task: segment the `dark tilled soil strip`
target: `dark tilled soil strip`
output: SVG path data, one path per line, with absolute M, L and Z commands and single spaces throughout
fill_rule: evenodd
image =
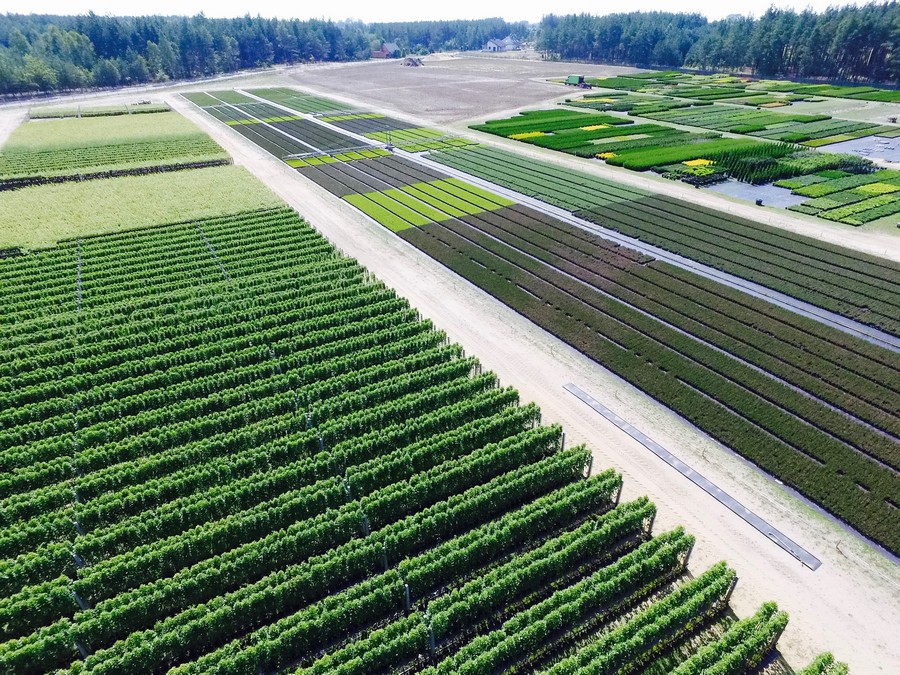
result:
M 354 133 L 361 134 L 399 130 L 413 128 L 412 124 L 388 117 L 383 118 L 376 118 L 345 120 L 328 123 Z
M 320 170 L 322 167 L 301 167 L 296 170 L 305 177 L 311 180 L 339 198 L 347 195 L 356 193 L 356 190 L 333 178 Z
M 429 181 L 434 180 L 445 179 L 449 177 L 448 175 L 439 171 L 431 169 L 401 157 L 392 155 L 381 158 L 381 162 L 385 165 L 395 169 L 409 176 L 425 176 L 425 179 L 418 178 L 417 181 L 425 180 Z
M 302 141 L 307 142 L 322 151 L 332 152 L 361 146 L 360 141 L 335 131 L 329 129 L 318 123 L 303 119 L 284 122 L 275 122 L 271 124 L 276 128 L 281 129 Z

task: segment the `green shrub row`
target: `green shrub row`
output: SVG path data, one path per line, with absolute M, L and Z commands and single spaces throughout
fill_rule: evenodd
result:
M 815 441 L 792 416 L 784 414 L 730 381 L 688 362 L 680 351 L 668 351 L 649 335 L 659 333 L 659 324 L 641 332 L 601 318 L 603 312 L 620 311 L 608 300 L 585 293 L 584 287 L 563 275 L 507 248 L 503 257 L 515 261 L 515 265 L 434 224 L 420 230 L 404 232 L 404 237 L 437 259 L 664 403 L 722 442 L 780 478 L 877 541 L 896 551 L 899 545 L 896 513 L 883 499 L 895 489 L 888 486 L 896 480 L 896 474 L 886 473 L 847 448 L 842 449 L 821 437 Z M 805 434 L 814 445 L 801 452 L 792 446 Z M 861 471 L 850 478 L 848 461 L 859 464 Z M 738 365 L 726 356 L 720 365 L 727 370 Z M 520 268 L 539 274 L 546 281 L 538 281 Z M 485 238 L 479 242 L 484 246 L 499 248 Z M 683 342 L 679 349 L 687 349 L 689 342 Z M 815 460 L 807 452 L 822 456 Z M 827 445 L 833 449 L 821 455 Z M 854 480 L 866 486 L 863 491 Z

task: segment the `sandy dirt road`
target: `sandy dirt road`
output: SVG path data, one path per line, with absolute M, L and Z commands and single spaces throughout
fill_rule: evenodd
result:
M 524 401 L 536 401 L 542 408 L 545 421 L 563 423 L 569 444 L 586 443 L 595 457 L 595 468 L 614 466 L 625 475 L 624 499 L 646 494 L 658 505 L 657 532 L 681 524 L 698 537 L 690 567 L 695 573 L 721 558 L 729 561 L 741 578 L 731 604 L 742 617 L 751 614 L 765 600 L 774 599 L 791 614 L 791 622 L 779 645 L 789 662 L 797 668 L 825 649 L 850 662 L 854 673 L 891 673 L 900 659 L 900 646 L 893 635 L 900 622 L 900 568 L 854 535 L 763 476 L 756 469 L 626 383 L 429 258 L 227 128 L 175 96 L 172 105 L 197 122 L 233 154 L 236 163 L 244 165 L 293 206 L 342 251 L 354 257 L 403 296 L 500 377 L 503 384 L 517 387 Z M 813 573 L 623 433 L 561 388 L 571 381 L 681 458 L 821 559 L 823 566 Z

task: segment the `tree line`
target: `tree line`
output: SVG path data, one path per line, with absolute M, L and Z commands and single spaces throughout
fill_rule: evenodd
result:
M 900 81 L 900 6 L 894 1 L 828 9 L 820 13 L 771 7 L 758 18 L 734 15 L 719 21 L 709 22 L 702 15 L 663 12 L 592 15 L 545 16 L 539 27 L 536 47 L 554 58 L 586 60 L 609 63 L 749 72 L 759 76 L 777 76 L 869 82 L 895 83 Z
M 316 20 L 283 20 L 249 16 L 233 19 L 213 19 L 200 15 L 192 17 L 109 17 L 90 13 L 82 16 L 0 15 L 0 94 L 56 91 L 135 84 L 208 76 L 247 68 L 312 61 L 342 61 L 367 59 L 383 40 L 397 42 L 403 49 L 421 53 L 452 49 L 480 49 L 487 40 L 527 31 L 525 24 L 510 24 L 501 19 L 370 24 Z
M 0 14 L 0 95 L 136 84 L 207 76 L 254 67 L 313 61 L 364 60 L 385 41 L 397 43 L 402 50 L 418 53 L 446 50 L 478 50 L 490 38 L 529 37 L 535 32 L 526 23 L 510 23 L 500 19 L 379 23 L 285 20 L 248 16 L 232 19 L 213 19 L 200 15 L 192 17 L 113 17 L 90 14 L 77 16 Z M 536 47 L 550 57 L 611 63 L 751 72 L 756 75 L 894 83 L 900 81 L 900 6 L 894 1 L 831 9 L 819 13 L 771 8 L 758 18 L 735 16 L 711 23 L 699 13 L 641 12 L 595 16 L 589 14 L 544 17 L 536 31 Z

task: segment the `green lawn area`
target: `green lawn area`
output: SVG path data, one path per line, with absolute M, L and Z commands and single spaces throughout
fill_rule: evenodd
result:
M 0 200 L 0 247 L 18 247 L 29 250 L 52 246 L 60 240 L 85 235 L 108 233 L 178 221 L 202 218 L 283 205 L 279 198 L 243 168 L 230 165 L 202 169 L 91 181 L 46 185 L 5 192 Z
M 167 112 L 148 116 L 126 115 L 107 117 L 71 118 L 27 121 L 14 131 L 3 148 L 4 152 L 42 151 L 112 145 L 145 141 L 168 140 L 204 134 L 200 129 L 177 112 Z

